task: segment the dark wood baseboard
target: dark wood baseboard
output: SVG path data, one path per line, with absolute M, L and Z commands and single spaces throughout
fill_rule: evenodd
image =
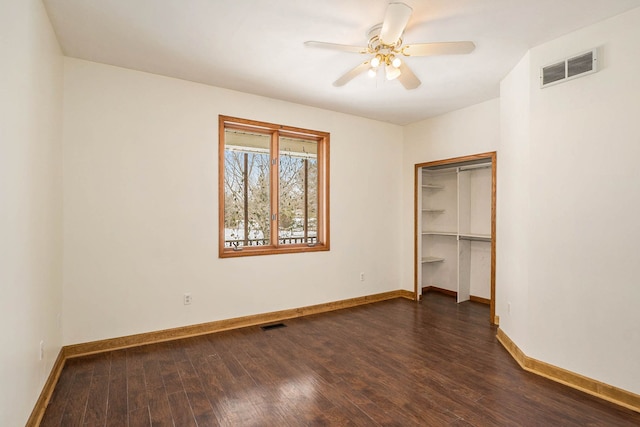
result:
M 471 295 L 470 298 L 471 301 L 480 303 L 488 305 L 490 305 L 491 302 L 490 299 L 485 298 Z
M 453 297 L 457 297 L 457 292 L 450 290 L 433 286 L 427 286 L 422 288 L 423 294 L 430 292 L 438 292 Z M 491 303 L 490 299 L 475 296 L 471 295 L 469 300 L 476 302 L 489 305 Z
M 32 427 L 39 426 L 45 411 L 59 378 L 65 363 L 64 348 L 62 348 L 58 354 L 58 355 L 50 373 L 31 414 L 26 424 L 27 427 Z
M 547 363 L 527 356 L 506 334 L 502 329 L 498 328 L 496 337 L 503 346 L 523 369 L 546 378 L 592 395 L 640 413 L 640 395 L 615 387 Z
M 397 298 L 402 298 L 414 300 L 414 293 L 406 290 L 396 290 L 387 292 L 299 308 L 246 316 L 194 325 L 90 342 L 64 346 L 60 351 L 46 383 L 27 422 L 27 427 L 35 427 L 39 425 L 65 363 L 66 359 L 120 349 L 179 339 L 279 321 L 331 311 Z

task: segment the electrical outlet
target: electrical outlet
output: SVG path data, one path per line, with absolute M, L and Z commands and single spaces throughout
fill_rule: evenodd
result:
M 41 362 L 44 358 L 44 341 L 42 340 L 40 341 L 39 350 L 39 359 Z
M 511 304 L 509 301 L 507 304 L 507 311 L 509 315 L 511 312 Z
M 362 272 L 360 274 L 360 281 L 364 281 L 365 279 L 365 274 L 366 273 Z
M 183 301 L 184 305 L 190 305 L 192 301 L 192 297 L 190 293 L 185 293 L 183 297 Z

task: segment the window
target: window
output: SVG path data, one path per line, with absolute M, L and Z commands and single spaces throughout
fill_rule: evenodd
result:
M 219 116 L 219 257 L 227 257 L 329 250 L 329 133 L 223 116 Z

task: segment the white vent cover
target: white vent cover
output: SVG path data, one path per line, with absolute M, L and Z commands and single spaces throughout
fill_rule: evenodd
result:
M 597 62 L 597 49 L 593 49 L 587 52 L 541 68 L 540 77 L 541 87 L 545 87 L 562 82 L 587 75 L 598 71 Z

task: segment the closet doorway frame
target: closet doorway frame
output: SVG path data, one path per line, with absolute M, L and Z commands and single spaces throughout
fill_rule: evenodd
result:
M 490 269 L 491 273 L 490 282 L 491 293 L 490 302 L 490 323 L 497 326 L 499 322 L 495 313 L 495 303 L 496 285 L 495 281 L 496 273 L 496 205 L 497 151 L 492 151 L 483 153 L 421 163 L 415 164 L 414 171 L 414 299 L 419 302 L 423 292 L 419 292 L 418 275 L 418 247 L 421 237 L 421 230 L 418 229 L 419 225 L 418 212 L 418 202 L 419 198 L 418 193 L 421 189 L 418 184 L 418 175 L 424 167 L 453 166 L 462 166 L 483 161 L 491 161 L 491 175 L 492 179 L 491 188 L 491 252 Z

